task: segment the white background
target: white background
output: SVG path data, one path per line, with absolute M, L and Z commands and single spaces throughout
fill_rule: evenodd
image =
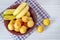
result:
M 46 30 L 42 33 L 38 33 L 37 30 L 29 36 L 26 40 L 60 40 L 60 0 L 37 0 L 40 5 L 46 10 L 51 17 L 51 19 L 52 21 L 50 26 L 48 26 L 47 30 Z M 10 38 L 10 36 L 7 30 L 5 28 L 3 23 L 2 25 L 0 21 L 0 40 L 12 40 L 14 39 Z M 0 0 L 0 12 L 1 12 L 5 9 L 16 1 L 17 0 Z

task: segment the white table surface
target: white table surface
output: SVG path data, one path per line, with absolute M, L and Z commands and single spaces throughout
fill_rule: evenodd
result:
M 37 30 L 29 36 L 26 40 L 60 40 L 60 0 L 39 0 L 41 1 L 37 0 L 40 5 L 46 10 L 51 17 L 51 20 L 53 20 L 50 26 L 48 26 L 47 30 L 46 30 L 42 33 L 38 33 Z M 10 38 L 10 36 L 7 30 L 5 28 L 3 23 L 2 25 L 0 21 L 0 40 L 13 40 L 13 38 Z M 16 1 L 17 0 L 0 0 L 0 12 L 1 12 L 5 9 Z

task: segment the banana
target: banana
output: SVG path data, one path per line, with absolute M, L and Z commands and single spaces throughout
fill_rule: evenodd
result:
M 13 16 L 4 16 L 4 19 L 7 20 L 11 20 L 16 19 L 16 17 L 12 15 Z
M 13 15 L 16 15 L 20 13 L 22 9 L 24 9 L 27 4 L 28 3 L 22 2 L 17 8 L 14 12 Z
M 28 4 L 16 17 L 17 18 L 21 18 L 28 12 L 29 8 Z
M 16 10 L 14 9 L 8 9 L 4 11 L 3 16 L 9 15 L 13 15 L 13 12 Z
M 22 2 L 24 3 L 20 3 L 22 4 L 18 6 L 17 9 L 7 9 L 3 14 L 3 18 L 6 20 L 11 20 L 23 17 L 28 11 L 29 9 L 28 3 Z
M 13 11 L 14 13 L 15 9 L 8 9 L 4 11 L 3 15 L 2 15 L 5 20 L 12 20 L 16 18 L 17 17 L 13 16 Z

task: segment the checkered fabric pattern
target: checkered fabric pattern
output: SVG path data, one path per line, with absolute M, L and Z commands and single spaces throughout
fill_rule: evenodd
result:
M 32 7 L 36 13 L 38 19 L 36 20 L 38 21 L 36 25 L 35 24 L 35 28 L 32 30 L 33 31 L 25 35 L 21 36 L 19 35 L 17 36 L 10 33 L 11 35 L 10 36 L 15 40 L 24 40 L 35 31 L 38 25 L 43 25 L 42 21 L 46 18 L 49 18 L 50 17 L 46 11 L 40 6 L 36 0 L 27 0 L 27 2 L 31 5 L 29 6 L 33 6 Z M 18 0 L 12 5 L 21 4 L 19 3 L 24 2 L 24 0 Z M 12 6 L 11 4 L 10 8 Z

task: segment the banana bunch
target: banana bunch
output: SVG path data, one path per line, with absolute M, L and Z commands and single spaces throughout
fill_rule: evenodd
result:
M 13 11 L 14 13 L 15 9 L 9 9 L 5 10 L 5 12 L 3 14 L 3 18 L 6 20 L 12 20 L 16 18 L 17 17 L 13 16 Z
M 25 7 L 27 3 L 23 3 L 23 1 L 16 9 L 13 14 L 14 15 L 16 15 L 20 13 Z
M 29 7 L 27 6 L 15 17 L 18 18 L 22 18 L 28 11 Z
M 3 14 L 3 18 L 6 20 L 11 20 L 21 18 L 28 12 L 29 8 L 28 3 L 24 2 L 23 2 L 15 9 L 10 9 L 6 10 Z
M 16 15 L 16 19 L 21 18 L 28 12 L 29 8 L 28 3 L 21 3 L 21 6 L 20 4 L 14 12 L 13 15 Z

